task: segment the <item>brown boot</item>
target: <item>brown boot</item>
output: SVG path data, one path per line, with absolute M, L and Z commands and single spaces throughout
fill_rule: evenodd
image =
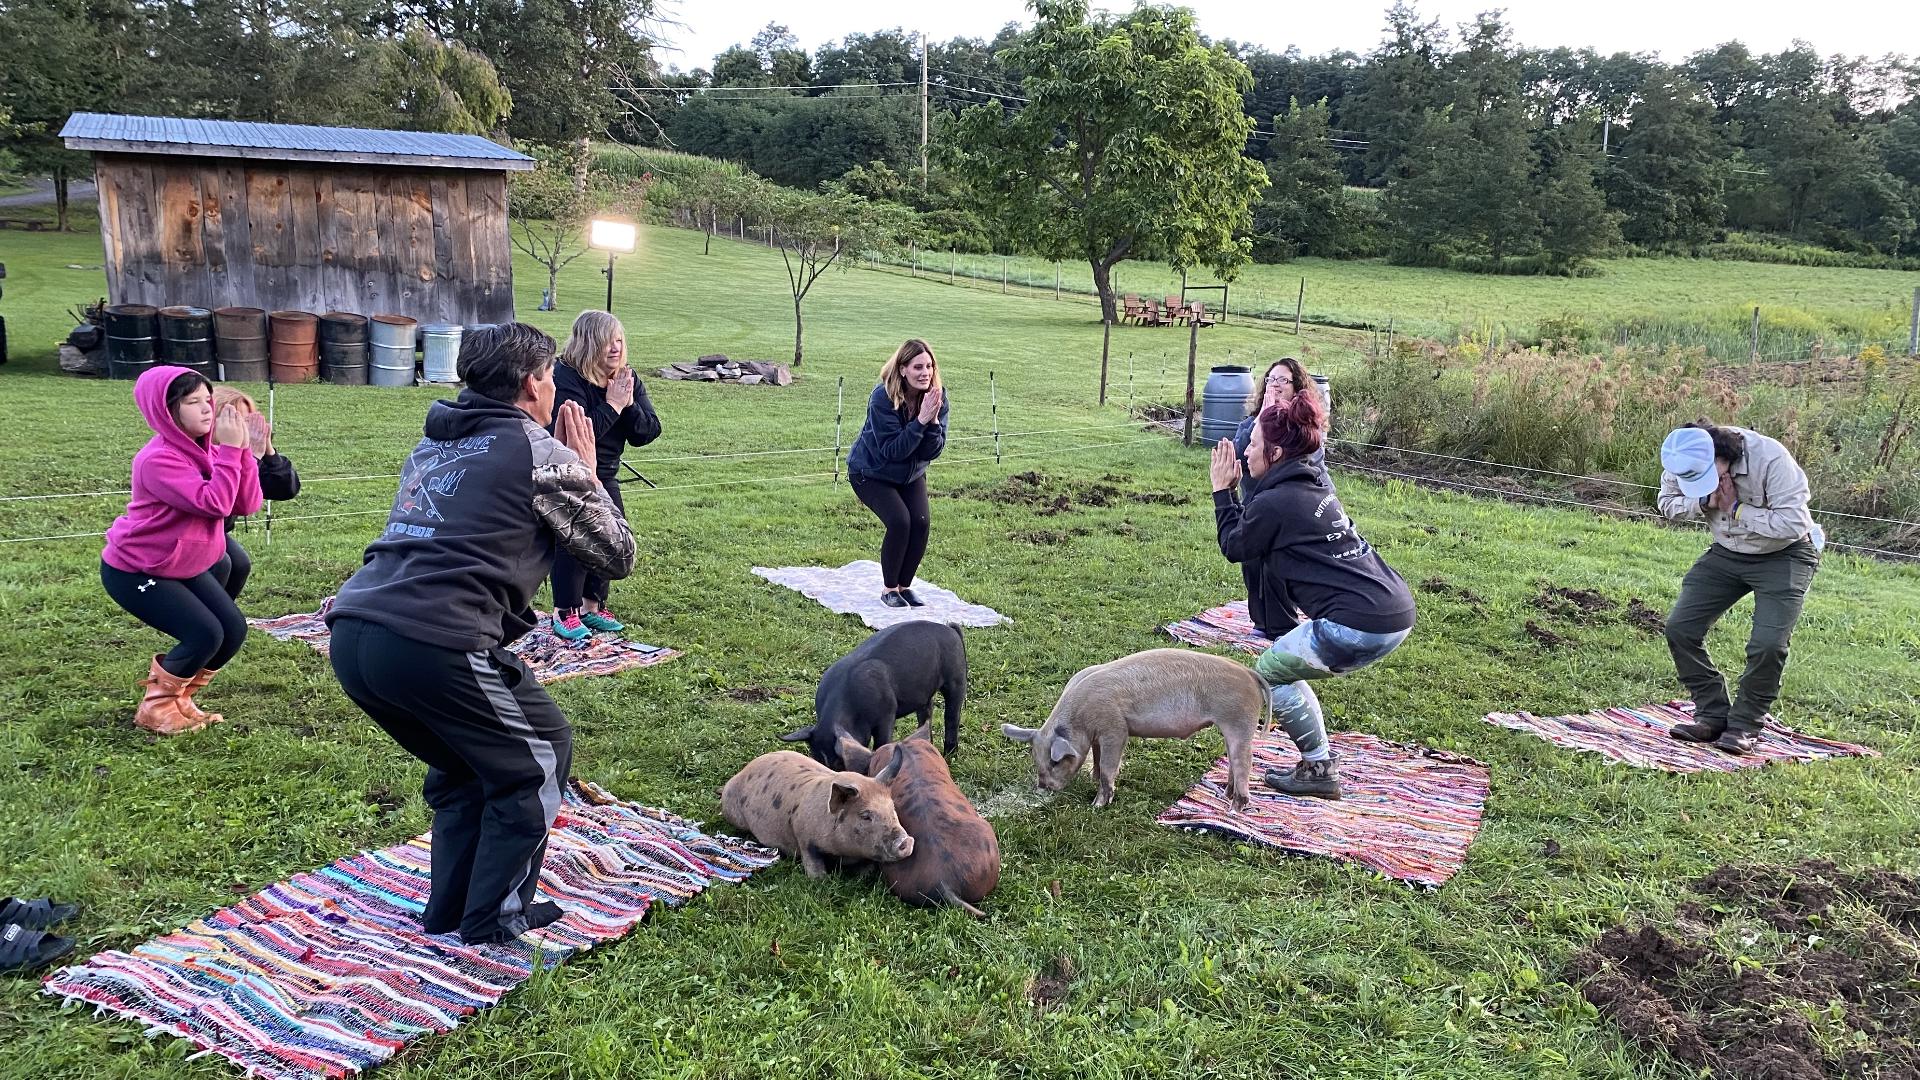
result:
M 173 675 L 165 670 L 161 663 L 161 656 L 156 653 L 151 663 L 149 675 L 141 684 L 146 690 L 134 719 L 136 726 L 149 732 L 161 735 L 182 734 L 200 729 L 206 723 L 193 721 L 181 711 L 180 699 L 189 681 Z
M 209 713 L 202 710 L 192 701 L 193 696 L 206 687 L 217 673 L 216 669 L 204 669 L 187 681 L 179 700 L 180 709 L 189 721 L 202 725 L 222 723 L 224 718 L 220 713 Z

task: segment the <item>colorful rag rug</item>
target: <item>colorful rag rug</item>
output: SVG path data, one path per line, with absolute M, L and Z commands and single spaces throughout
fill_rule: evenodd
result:
M 552 633 L 550 616 L 542 615 L 536 628 L 508 646 L 508 650 L 520 658 L 543 685 L 574 677 L 612 674 L 634 668 L 655 665 L 684 655 L 680 651 L 629 640 L 612 633 L 596 633 L 578 642 L 565 641 Z M 281 641 L 297 640 L 306 643 L 324 655 L 329 653 L 330 632 L 323 620 L 335 600 L 330 595 L 316 612 L 293 614 L 271 619 L 249 619 L 249 625 Z
M 1478 833 L 1490 784 L 1488 768 L 1471 758 L 1358 733 L 1336 732 L 1329 738 L 1338 758 L 1343 797 L 1338 801 L 1282 795 L 1266 787 L 1260 778 L 1267 769 L 1290 770 L 1300 758 L 1289 740 L 1278 730 L 1257 738 L 1250 782 L 1252 804 L 1246 812 L 1233 811 L 1226 800 L 1227 760 L 1222 756 L 1199 783 L 1158 818 L 1159 824 L 1190 830 L 1209 830 L 1291 851 L 1358 863 L 1396 880 L 1438 887 L 1463 867 L 1468 847 Z
M 1635 766 L 1673 772 L 1731 771 L 1785 761 L 1804 762 L 1843 757 L 1876 757 L 1880 754 L 1869 747 L 1805 734 L 1770 720 L 1763 727 L 1758 747 L 1746 755 L 1733 755 L 1704 744 L 1675 740 L 1668 735 L 1669 728 L 1692 719 L 1694 705 L 1686 700 L 1631 708 L 1608 708 L 1589 713 L 1542 718 L 1526 712 L 1488 713 L 1483 719 L 1498 726 L 1532 734 L 1561 747 L 1600 754 L 1608 759 Z
M 1266 651 L 1273 642 L 1257 632 L 1252 625 L 1245 601 L 1234 601 L 1225 605 L 1210 609 L 1190 618 L 1167 624 L 1162 628 L 1176 639 L 1189 644 L 1203 647 L 1224 646 L 1257 655 Z
M 344 1077 L 383 1062 L 419 1036 L 448 1031 L 477 1010 L 494 1004 L 537 969 L 626 934 L 657 901 L 676 906 L 716 884 L 739 882 L 777 859 L 776 853 L 744 840 L 703 834 L 695 822 L 614 798 L 593 784 L 573 782 L 549 839 L 540 892 L 568 912 L 559 922 L 507 944 L 464 945 L 456 935 L 426 935 L 417 925 L 429 886 L 430 836 L 341 860 L 318 871 L 297 876 L 127 952 L 105 952 L 46 977 L 45 994 L 85 1002 L 225 1058 L 252 1076 L 291 1080 Z
M 841 614 L 858 614 L 866 625 L 875 630 L 904 622 L 922 619 L 954 623 L 970 627 L 988 627 L 1011 623 L 1011 619 L 988 607 L 964 602 L 953 593 L 916 577 L 910 588 L 926 605 L 918 608 L 890 608 L 879 599 L 885 587 L 878 562 L 858 560 L 836 569 L 820 567 L 751 568 L 753 573 L 777 584 L 791 588 Z

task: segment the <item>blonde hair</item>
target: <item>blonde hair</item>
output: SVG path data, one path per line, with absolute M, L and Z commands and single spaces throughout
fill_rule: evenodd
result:
M 889 399 L 896 410 L 917 404 L 922 394 L 908 386 L 905 375 L 905 368 L 921 355 L 925 354 L 933 365 L 933 379 L 928 389 L 940 388 L 942 384 L 937 362 L 930 347 L 921 339 L 907 339 L 883 365 L 880 374 L 880 383 L 885 388 Z
M 230 405 L 236 406 L 244 414 L 258 413 L 260 411 L 256 403 L 248 394 L 225 385 L 215 385 L 212 391 L 213 406 L 216 413 Z
M 616 366 L 608 360 L 611 345 L 616 338 L 624 340 L 624 328 L 617 318 L 604 311 L 584 311 L 576 318 L 559 358 L 595 385 L 606 386 L 616 373 Z

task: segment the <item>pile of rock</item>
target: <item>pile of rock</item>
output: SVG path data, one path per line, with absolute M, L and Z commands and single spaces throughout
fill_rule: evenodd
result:
M 659 376 L 671 380 L 694 381 L 725 381 L 748 385 L 762 384 L 784 386 L 792 384 L 793 376 L 788 366 L 768 361 L 731 360 L 723 354 L 701 356 L 697 361 L 689 363 L 676 362 L 658 370 Z

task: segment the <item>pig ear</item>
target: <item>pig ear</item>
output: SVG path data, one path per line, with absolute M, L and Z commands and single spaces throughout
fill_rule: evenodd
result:
M 886 765 L 874 779 L 883 784 L 890 783 L 899 772 L 905 755 L 895 752 L 890 757 Z
M 1022 727 L 1010 724 L 1003 724 L 1001 728 L 1002 734 L 1011 739 L 1025 743 L 1032 743 L 1039 733 L 1038 729 Z
M 837 748 L 847 771 L 867 774 L 872 757 L 872 751 L 843 733 L 838 739 Z
M 932 734 L 931 723 L 930 721 L 919 726 L 909 737 L 909 739 L 915 739 L 932 743 Z
M 1052 741 L 1050 749 L 1051 761 L 1056 764 L 1067 758 L 1075 755 L 1076 751 L 1070 740 L 1061 735 L 1055 735 Z
M 853 784 L 844 782 L 835 782 L 832 786 L 830 797 L 829 810 L 833 813 L 839 813 L 850 803 L 856 800 L 860 794 L 860 788 Z

